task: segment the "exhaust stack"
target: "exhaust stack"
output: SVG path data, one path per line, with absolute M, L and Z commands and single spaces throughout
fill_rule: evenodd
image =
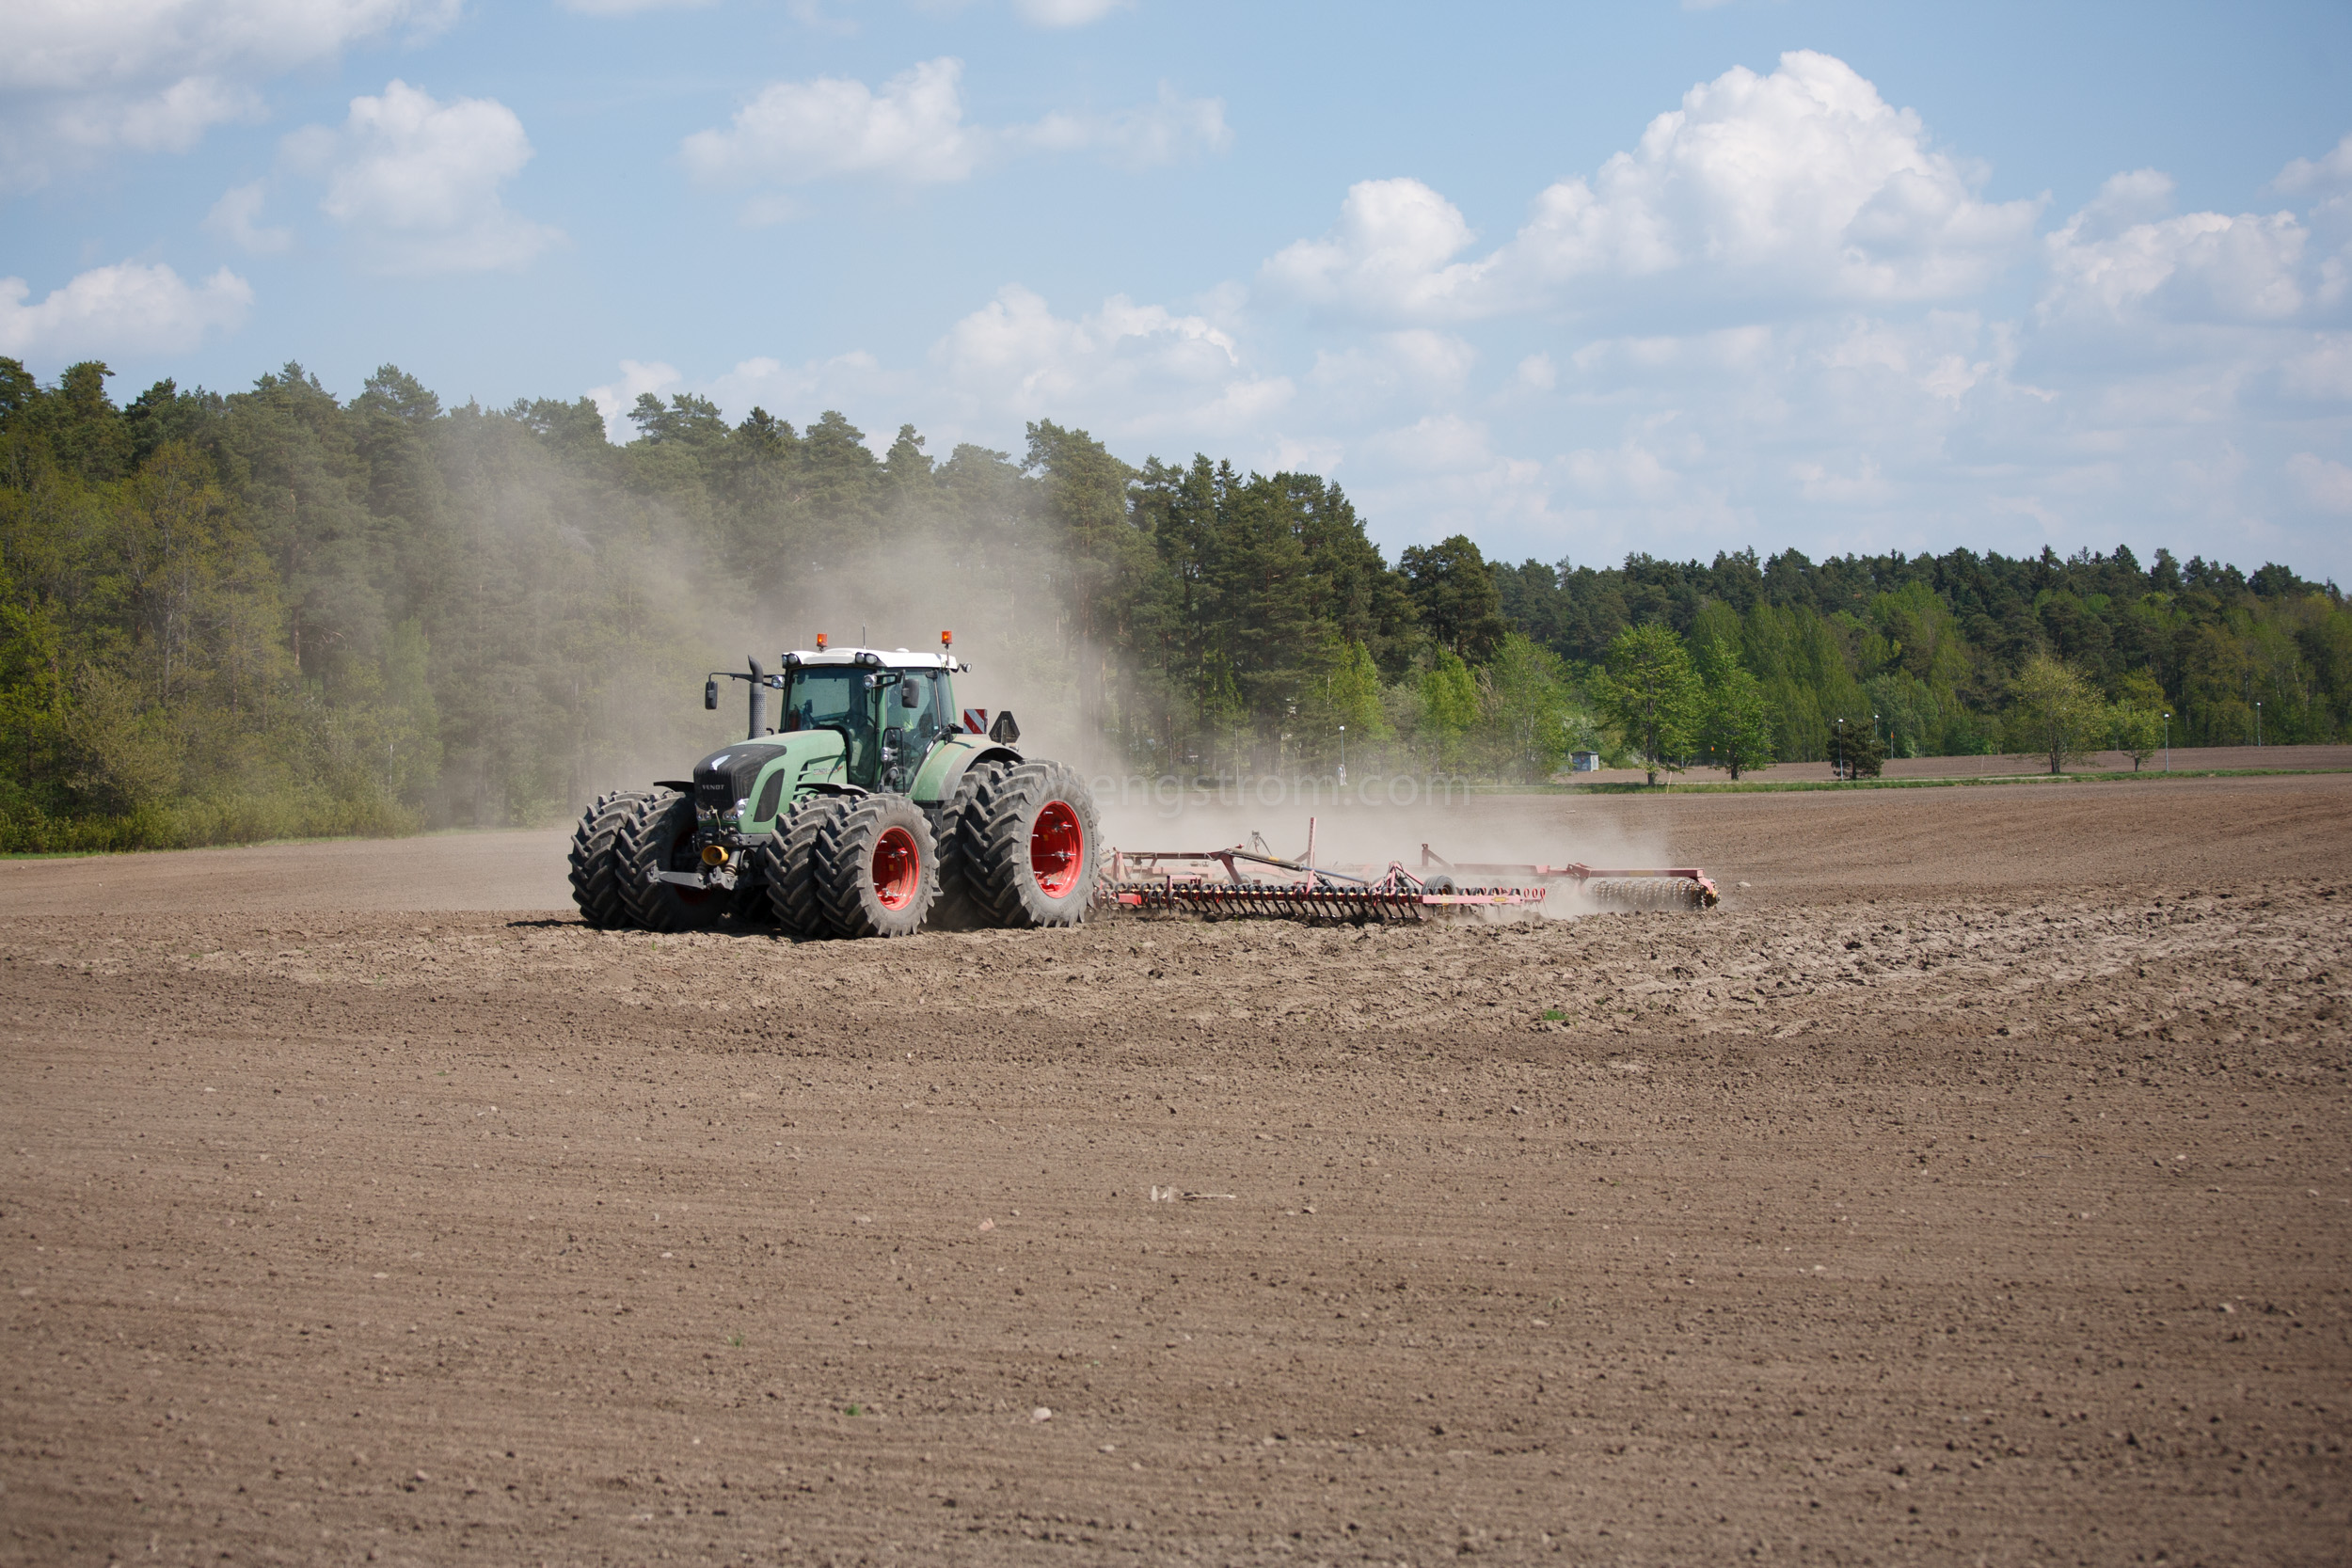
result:
M 747 739 L 759 740 L 766 732 L 767 702 L 767 675 L 760 662 L 754 657 L 747 660 L 750 672 L 749 725 Z

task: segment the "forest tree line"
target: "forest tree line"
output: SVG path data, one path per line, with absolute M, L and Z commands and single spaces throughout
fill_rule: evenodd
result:
M 0 357 L 0 849 L 114 847 L 556 820 L 612 784 L 670 770 L 723 736 L 692 700 L 704 671 L 864 627 L 880 645 L 926 641 L 946 626 L 1038 739 L 1093 768 L 1225 777 L 1354 768 L 1543 780 L 1576 748 L 1677 766 L 1736 743 L 1754 764 L 1829 757 L 1845 725 L 1867 724 L 1896 756 L 2037 750 L 2030 671 L 2058 665 L 2112 711 L 2169 710 L 2174 745 L 2238 744 L 2262 730 L 2274 742 L 2341 740 L 2352 720 L 2352 618 L 2334 584 L 2157 554 L 1899 557 L 1719 556 L 1710 565 L 1631 557 L 1620 566 L 1490 562 L 1463 536 L 1383 557 L 1342 488 L 1311 474 L 1252 474 L 1207 458 L 1130 467 L 1083 432 L 1040 420 L 1018 455 L 963 444 L 941 458 L 908 426 L 880 454 L 836 412 L 798 428 L 759 409 L 736 422 L 695 395 L 637 401 L 632 441 L 616 446 L 589 400 L 453 406 L 390 365 L 346 403 L 295 364 L 230 395 L 160 384 L 118 404 L 103 364 L 72 365 L 52 385 Z M 1680 727 L 1644 734 L 1625 681 L 1630 655 L 1685 661 Z

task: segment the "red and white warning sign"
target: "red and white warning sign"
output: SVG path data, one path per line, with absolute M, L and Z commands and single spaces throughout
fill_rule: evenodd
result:
M 985 708 L 967 707 L 961 710 L 961 726 L 965 732 L 975 735 L 986 734 L 989 714 Z

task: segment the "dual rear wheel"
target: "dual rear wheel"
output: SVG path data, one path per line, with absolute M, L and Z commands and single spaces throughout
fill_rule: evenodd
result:
M 1056 763 L 976 765 L 940 805 L 928 814 L 902 796 L 814 797 L 802 805 L 762 850 L 761 868 L 778 925 L 787 934 L 800 938 L 909 935 L 920 929 L 1027 928 L 1078 924 L 1091 899 L 1099 867 L 1099 819 L 1090 793 L 1073 770 Z
M 1092 897 L 1099 866 L 1099 819 L 1091 793 L 1073 768 L 1051 762 L 1025 762 L 989 775 L 975 789 L 956 826 L 966 893 L 984 925 L 1018 928 L 1073 926 L 1081 921 Z

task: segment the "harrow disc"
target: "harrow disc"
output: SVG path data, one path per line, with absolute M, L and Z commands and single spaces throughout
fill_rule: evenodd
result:
M 1104 885 L 1099 897 L 1107 907 L 1150 911 L 1183 911 L 1215 919 L 1255 918 L 1295 920 L 1311 924 L 1366 925 L 1422 921 L 1463 910 L 1487 908 L 1531 910 L 1545 899 L 1542 888 L 1454 888 L 1449 883 L 1443 891 L 1247 882 L 1232 884 L 1195 882 L 1135 881 Z

